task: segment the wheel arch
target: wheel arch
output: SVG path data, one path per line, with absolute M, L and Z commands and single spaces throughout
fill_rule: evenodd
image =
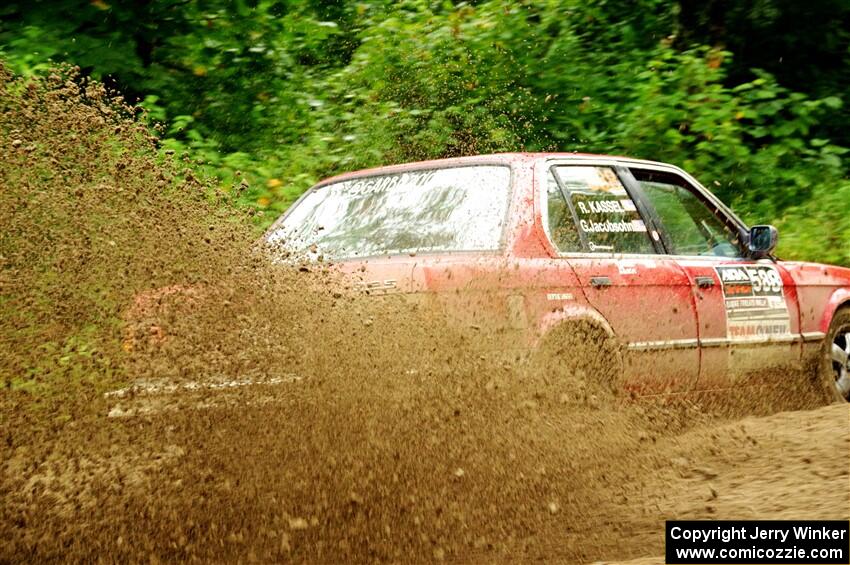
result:
M 838 311 L 845 308 L 850 308 L 850 288 L 840 288 L 833 293 L 825 309 L 823 317 L 820 324 L 820 329 L 824 334 L 828 334 L 833 320 Z
M 617 337 L 609 322 L 596 310 L 587 306 L 577 305 L 568 305 L 544 315 L 538 327 L 537 346 L 558 329 L 573 325 L 579 325 L 586 324 L 597 329 L 616 341 Z
M 626 361 L 624 356 L 626 351 L 610 324 L 601 313 L 586 305 L 574 304 L 548 313 L 542 321 L 539 334 L 530 358 L 534 368 L 537 363 L 545 363 L 548 368 L 553 354 L 561 356 L 566 352 L 573 353 L 572 357 L 557 357 L 568 363 L 573 369 L 580 368 L 581 372 L 573 373 L 575 375 L 584 375 L 586 384 L 596 384 L 604 386 L 597 392 L 617 394 L 623 387 L 622 376 Z M 555 365 L 563 368 L 563 363 L 559 362 Z

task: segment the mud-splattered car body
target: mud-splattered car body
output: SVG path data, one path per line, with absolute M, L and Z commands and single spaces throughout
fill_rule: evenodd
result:
M 769 251 L 754 254 L 749 245 L 750 231 L 736 215 L 687 173 L 672 165 L 620 157 L 573 154 L 524 154 L 514 153 L 422 162 L 354 172 L 329 179 L 315 186 L 270 228 L 265 241 L 289 245 L 315 257 L 325 255 L 342 271 L 351 275 L 359 288 L 377 296 L 420 292 L 442 302 L 462 324 L 488 326 L 512 335 L 517 348 L 530 349 L 563 324 L 589 323 L 623 345 L 625 386 L 644 394 L 709 390 L 728 387 L 736 378 L 765 369 L 801 365 L 819 357 L 836 311 L 850 303 L 850 270 L 833 266 L 776 260 Z M 427 236 L 396 237 L 410 222 L 450 226 Z M 481 217 L 488 217 L 498 236 L 482 245 Z M 374 211 L 398 204 L 393 191 L 409 201 L 403 212 L 381 214 Z M 476 186 L 458 197 L 452 190 L 465 183 Z M 424 201 L 420 192 L 441 191 L 439 198 Z M 492 197 L 494 209 L 475 204 Z M 381 241 L 397 240 L 401 243 L 382 248 Z M 458 218 L 451 210 L 466 209 Z

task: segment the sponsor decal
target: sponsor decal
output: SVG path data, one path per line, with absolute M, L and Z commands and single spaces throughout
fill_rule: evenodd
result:
M 606 236 L 610 234 L 645 233 L 650 231 L 640 218 L 636 204 L 631 199 L 614 171 L 604 167 L 566 167 L 558 170 L 566 187 L 570 191 L 575 211 L 578 216 L 579 229 L 591 239 L 602 239 L 601 243 L 616 242 L 618 238 Z M 613 246 L 588 241 L 591 251 L 614 250 Z M 600 237 L 594 238 L 597 233 Z
M 419 171 L 409 172 L 393 175 L 386 175 L 353 180 L 341 183 L 342 191 L 352 195 L 362 195 L 386 192 L 400 186 L 424 187 L 431 181 L 435 174 L 435 171 L 427 170 L 429 171 Z
M 784 285 L 777 269 L 769 265 L 746 265 L 744 266 L 720 266 L 715 268 L 722 285 L 727 321 L 727 337 L 733 340 L 768 340 L 772 337 L 790 335 L 790 317 L 784 293 Z
M 579 209 L 582 214 L 595 213 L 623 213 L 625 210 L 620 201 L 612 200 L 600 200 L 596 201 L 578 202 Z
M 564 300 L 569 301 L 574 300 L 574 295 L 570 293 L 548 293 L 547 296 L 547 300 L 554 301 Z
M 642 220 L 620 221 L 613 222 L 609 220 L 602 222 L 597 222 L 590 220 L 581 219 L 580 223 L 582 230 L 586 233 L 613 233 L 636 232 L 646 232 L 647 228 Z
M 568 167 L 558 167 L 559 174 L 566 185 L 573 191 L 575 187 L 586 188 L 595 192 L 604 193 L 612 195 L 621 195 L 626 196 L 626 192 L 616 174 L 612 169 L 605 167 L 589 167 L 581 166 L 575 167 L 572 166 Z

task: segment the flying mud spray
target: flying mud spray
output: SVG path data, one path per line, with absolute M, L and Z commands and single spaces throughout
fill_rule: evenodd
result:
M 71 69 L 58 69 L 44 79 L 18 79 L 0 70 L 0 366 L 3 387 L 0 397 L 0 562 L 81 561 L 400 562 L 421 561 L 494 562 L 543 559 L 573 563 L 661 554 L 665 517 L 793 518 L 848 517 L 847 479 L 848 433 L 835 427 L 846 415 L 845 407 L 748 419 L 688 403 L 635 400 L 617 391 L 616 376 L 598 352 L 613 345 L 578 337 L 542 347 L 533 358 L 511 354 L 499 329 L 448 323 L 444 309 L 402 296 L 372 297 L 336 276 L 331 265 L 284 266 L 258 245 L 250 214 L 198 174 L 188 157 L 157 152 L 157 140 L 132 109 Z M 570 355 L 599 362 L 559 371 L 567 342 Z M 758 394 L 761 413 L 777 411 Z

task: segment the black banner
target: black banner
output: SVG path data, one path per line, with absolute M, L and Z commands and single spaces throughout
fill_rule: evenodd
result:
M 688 521 L 666 521 L 666 563 L 695 565 L 706 564 L 808 564 L 817 565 L 850 564 L 850 521 Z

